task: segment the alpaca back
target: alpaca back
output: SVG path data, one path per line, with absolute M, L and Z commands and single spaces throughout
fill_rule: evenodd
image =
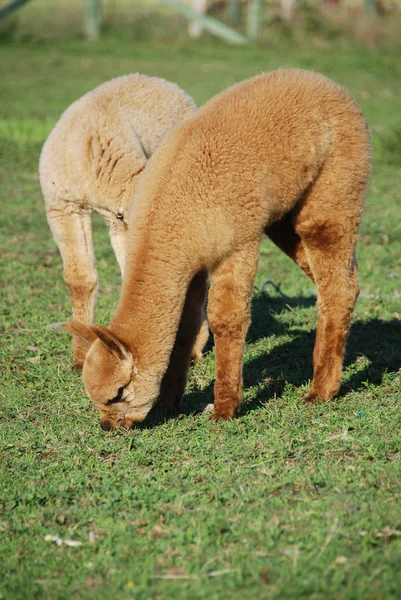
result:
M 136 177 L 145 166 L 148 158 L 154 151 L 168 131 L 196 110 L 192 99 L 176 85 L 159 78 L 148 77 L 144 75 L 132 74 L 106 82 L 71 105 L 63 114 L 45 143 L 40 160 L 40 171 L 42 188 L 47 202 L 61 198 L 96 206 L 115 209 L 121 202 L 128 202 L 128 197 L 134 193 Z
M 365 120 L 359 107 L 346 90 L 320 75 L 296 69 L 283 69 L 247 80 L 214 97 L 192 117 L 171 132 L 155 153 L 140 184 L 132 216 L 149 213 L 149 206 L 155 207 L 152 230 L 159 230 L 171 247 L 177 235 L 187 255 L 200 253 L 202 266 L 209 268 L 211 261 L 218 260 L 233 247 L 251 239 L 258 239 L 269 224 L 280 219 L 300 202 L 323 168 L 336 161 L 334 176 L 357 182 L 365 180 L 370 161 L 369 136 Z

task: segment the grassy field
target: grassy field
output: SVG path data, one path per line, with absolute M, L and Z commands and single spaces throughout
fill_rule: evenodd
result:
M 401 586 L 401 414 L 400 410 L 401 318 L 401 65 L 399 49 L 382 51 L 365 48 L 306 47 L 269 50 L 235 49 L 219 46 L 152 46 L 105 40 L 98 44 L 4 45 L 0 47 L 1 345 L 0 430 L 0 599 L 209 599 L 399 599 Z M 139 71 L 176 81 L 201 104 L 225 87 L 248 76 L 281 66 L 298 66 L 318 70 L 347 86 L 364 108 L 373 136 L 374 163 L 358 251 L 361 289 L 349 340 L 340 397 L 323 406 L 305 407 L 300 398 L 310 383 L 312 351 L 316 321 L 315 293 L 306 277 L 267 240 L 263 241 L 244 366 L 245 394 L 239 419 L 212 425 L 201 409 L 212 400 L 214 359 L 212 342 L 204 359 L 192 369 L 180 417 L 164 422 L 157 415 L 144 426 L 130 432 L 102 433 L 96 411 L 84 394 L 80 375 L 71 371 L 70 338 L 45 328 L 47 324 L 69 319 L 70 306 L 63 280 L 61 261 L 46 222 L 37 173 L 38 157 L 44 140 L 65 106 L 102 81 L 123 73 Z M 101 285 L 97 307 L 97 322 L 108 324 L 119 294 L 119 272 L 102 222 L 95 221 L 95 242 Z M 80 542 L 76 546 L 60 545 L 45 536 Z M 266 280 L 279 284 L 284 296 L 277 292 Z

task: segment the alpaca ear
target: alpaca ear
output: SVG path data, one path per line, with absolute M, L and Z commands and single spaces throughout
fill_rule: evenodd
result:
M 69 321 L 71 322 L 62 323 L 61 328 L 73 335 L 77 336 L 86 343 L 89 348 L 93 343 L 98 337 L 94 331 L 90 328 L 76 321 Z
M 96 325 L 91 328 L 92 332 L 96 335 L 119 360 L 132 360 L 131 354 L 128 348 L 117 336 L 104 326 Z
M 98 338 L 119 360 L 128 360 L 132 358 L 129 350 L 123 342 L 113 333 L 105 327 L 98 325 L 92 327 L 88 327 L 76 321 L 69 321 L 71 322 L 62 323 L 61 328 L 73 335 L 77 336 L 85 342 L 89 348 Z

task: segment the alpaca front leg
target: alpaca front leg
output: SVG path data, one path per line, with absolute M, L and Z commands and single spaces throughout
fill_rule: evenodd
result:
M 112 222 L 110 226 L 109 234 L 112 247 L 119 265 L 122 279 L 124 277 L 125 267 L 126 250 L 127 238 L 127 226 L 123 223 L 116 223 Z
M 209 293 L 208 308 L 209 323 L 214 336 L 216 363 L 216 375 L 214 393 L 214 412 L 212 416 L 212 420 L 228 419 L 233 418 L 239 407 L 242 395 L 242 368 L 245 339 L 250 320 L 250 312 L 252 289 L 257 269 L 259 252 L 259 241 L 249 244 L 225 259 L 213 273 L 211 277 L 211 285 Z
M 71 208 L 65 203 L 65 210 L 48 209 L 47 214 L 48 221 L 63 261 L 63 270 L 64 278 L 70 294 L 74 320 L 88 326 L 92 324 L 97 288 L 97 275 L 92 240 L 91 218 L 89 213 L 67 212 Z M 74 336 L 74 368 L 82 369 L 88 346 L 78 336 Z
M 201 333 L 205 323 L 204 319 L 205 315 L 204 309 L 208 287 L 207 272 L 200 272 L 194 277 L 189 285 L 179 326 L 167 371 L 162 380 L 159 401 L 163 409 L 168 413 L 177 412 L 180 400 L 185 390 L 191 356 L 191 352 L 201 336 Z

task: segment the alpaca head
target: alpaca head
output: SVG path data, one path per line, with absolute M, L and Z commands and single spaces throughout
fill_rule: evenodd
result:
M 87 327 L 77 322 L 73 321 L 63 324 L 63 329 L 83 339 L 89 347 L 85 360 L 83 370 L 83 381 L 87 393 L 99 411 L 100 415 L 100 423 L 103 430 L 107 431 L 111 429 L 120 427 L 129 428 L 135 423 L 143 421 L 152 406 L 152 401 L 142 401 L 135 393 L 134 386 L 138 372 L 131 352 L 127 345 L 108 329 L 102 326 Z

